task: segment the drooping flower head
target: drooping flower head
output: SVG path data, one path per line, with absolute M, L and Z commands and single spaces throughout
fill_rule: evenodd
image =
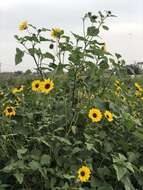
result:
M 61 34 L 62 30 L 59 28 L 53 28 L 51 31 L 51 37 L 55 38 L 59 38 Z
M 109 111 L 106 110 L 104 113 L 105 118 L 110 122 L 114 121 L 113 120 L 113 114 Z
M 120 86 L 120 81 L 118 80 L 115 81 L 115 86 L 118 87 Z
M 143 88 L 137 83 L 135 83 L 136 90 L 142 92 L 143 92 Z
M 19 30 L 22 31 L 27 29 L 28 28 L 28 24 L 27 21 L 24 21 L 20 23 L 19 26 Z
M 13 94 L 22 92 L 24 90 L 24 86 L 22 85 L 18 85 L 20 86 L 16 86 L 16 87 L 12 89 L 12 92 Z

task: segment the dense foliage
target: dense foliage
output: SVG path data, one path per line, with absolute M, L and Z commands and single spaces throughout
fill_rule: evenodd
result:
M 105 24 L 105 20 L 114 16 L 110 11 L 104 13 L 98 12 L 97 16 L 89 12 L 82 18 L 83 26 L 83 35 L 72 33 L 71 36 L 67 36 L 64 31 L 58 28 L 49 29 L 45 28 L 38 28 L 25 22 L 20 24 L 19 29 L 22 30 L 22 36 L 15 36 L 21 47 L 16 49 L 15 63 L 19 64 L 25 54 L 30 55 L 36 64 L 37 74 L 33 80 L 26 78 L 23 80 L 14 80 L 7 85 L 1 83 L 0 90 L 0 181 L 0 190 L 22 190 L 109 190 L 143 190 L 143 119 L 142 115 L 143 111 L 143 86 L 140 79 L 132 78 L 127 73 L 125 63 L 120 54 L 114 54 L 109 53 L 105 46 L 105 43 L 100 36 L 100 31 L 109 29 Z

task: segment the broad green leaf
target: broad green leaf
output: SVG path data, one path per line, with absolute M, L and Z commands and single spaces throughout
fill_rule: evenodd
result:
M 25 154 L 27 151 L 27 149 L 23 147 L 22 148 L 17 150 L 17 155 L 19 159 L 22 159 L 24 153 Z
M 42 58 L 46 58 L 50 59 L 55 60 L 55 58 L 51 53 L 47 52 L 42 55 L 44 57 Z
M 99 32 L 99 29 L 94 26 L 90 26 L 92 27 L 88 27 L 87 30 L 87 35 L 90 36 L 97 36 Z
M 40 166 L 39 162 L 32 160 L 29 164 L 30 168 L 34 171 L 39 169 L 40 167 Z
M 41 165 L 49 165 L 51 161 L 51 159 L 50 155 L 45 154 L 43 155 L 42 156 L 40 161 Z
M 22 51 L 18 48 L 16 48 L 15 62 L 16 65 L 22 62 L 22 59 L 24 55 L 24 52 Z
M 20 184 L 22 184 L 23 183 L 24 175 L 23 173 L 17 172 L 18 173 L 14 174 L 15 177 L 19 183 Z
M 115 163 L 113 166 L 116 171 L 118 181 L 119 181 L 124 177 L 127 172 L 127 168 L 119 165 L 115 165 Z
M 128 176 L 127 175 L 123 177 L 122 180 L 121 180 L 124 185 L 125 189 L 126 190 L 136 190 L 133 186 Z

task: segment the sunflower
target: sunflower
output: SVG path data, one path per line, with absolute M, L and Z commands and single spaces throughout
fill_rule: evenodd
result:
M 109 111 L 105 111 L 104 114 L 105 118 L 110 122 L 114 121 L 113 120 L 113 114 Z
M 42 92 L 47 93 L 48 93 L 54 88 L 54 84 L 52 80 L 48 79 L 46 80 L 45 80 L 41 82 L 41 86 Z
M 120 81 L 118 80 L 115 81 L 115 86 L 118 87 L 120 86 Z
M 22 101 L 20 97 L 16 96 L 16 98 L 14 102 L 15 106 L 19 106 Z
M 142 94 L 141 91 L 137 90 L 135 92 L 135 96 L 139 98 L 143 95 Z
M 11 106 L 7 106 L 4 111 L 5 116 L 11 116 L 9 117 L 14 116 L 16 115 L 16 113 L 15 108 Z
M 43 83 L 39 80 L 36 80 L 32 81 L 32 91 L 39 92 L 41 92 L 41 83 Z
M 59 38 L 61 34 L 62 30 L 59 28 L 53 28 L 51 31 L 51 37 L 55 38 Z
M 18 93 L 23 91 L 24 87 L 23 85 L 20 85 L 12 89 L 12 92 L 13 94 Z
M 136 90 L 142 92 L 143 92 L 143 88 L 137 83 L 135 83 Z
M 82 167 L 78 169 L 77 174 L 78 172 L 78 177 L 81 182 L 85 182 L 89 181 L 89 180 L 91 173 L 90 168 L 89 168 L 86 166 L 82 166 Z
M 95 108 L 93 108 L 89 110 L 89 112 L 88 116 L 92 121 L 93 122 L 99 122 L 102 118 L 102 114 L 100 110 Z
M 28 28 L 28 24 L 27 21 L 24 21 L 20 23 L 19 26 L 19 30 L 22 31 L 27 29 Z

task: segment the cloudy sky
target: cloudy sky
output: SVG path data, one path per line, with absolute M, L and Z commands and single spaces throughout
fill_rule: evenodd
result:
M 80 32 L 81 28 L 81 19 L 83 15 L 87 12 L 91 12 L 95 13 L 100 10 L 111 10 L 117 17 L 111 19 L 108 23 L 110 30 L 104 33 L 103 36 L 109 50 L 114 53 L 115 52 L 121 53 L 125 59 L 128 63 L 132 63 L 136 60 L 137 61 L 143 61 L 143 0 L 81 0 L 1 0 L 0 5 L 0 61 L 2 64 L 2 71 L 7 71 L 26 70 L 34 66 L 32 61 L 29 57 L 24 58 L 23 63 L 17 66 L 15 66 L 14 60 L 15 50 L 18 45 L 15 40 L 13 36 L 16 34 L 21 34 L 18 30 L 18 26 L 21 21 L 26 20 L 30 23 L 38 26 L 47 27 L 57 27 L 63 28 L 68 31 Z

